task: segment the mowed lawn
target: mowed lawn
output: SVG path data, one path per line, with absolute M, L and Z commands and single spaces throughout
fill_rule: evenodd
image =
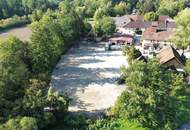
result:
M 15 28 L 3 31 L 0 32 L 0 39 L 2 40 L 6 39 L 11 36 L 14 36 L 18 38 L 23 41 L 29 41 L 30 37 L 32 33 L 31 28 L 30 30 L 29 26 L 23 26 L 21 27 Z

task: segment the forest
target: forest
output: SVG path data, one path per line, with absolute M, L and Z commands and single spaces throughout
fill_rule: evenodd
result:
M 4 18 L 8 18 L 14 15 L 22 16 L 25 15 L 32 13 L 32 11 L 37 10 L 35 9 L 46 10 L 48 8 L 56 8 L 58 4 L 59 0 L 1 0 L 0 3 L 0 19 Z

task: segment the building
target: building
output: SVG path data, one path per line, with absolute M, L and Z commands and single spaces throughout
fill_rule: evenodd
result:
M 128 34 L 133 35 L 135 34 L 135 30 L 137 29 L 144 30 L 152 24 L 149 22 L 144 22 L 144 16 L 140 15 L 123 15 L 125 16 L 117 17 L 113 17 L 114 22 L 115 21 L 117 29 L 117 32 L 119 32 L 123 34 Z
M 175 31 L 176 27 L 175 21 L 171 18 L 168 16 L 163 15 L 159 16 L 157 21 L 146 21 L 144 20 L 144 16 L 140 15 L 123 15 L 125 16 L 117 17 L 113 17 L 114 20 L 116 24 L 117 30 L 117 32 L 119 32 L 123 34 L 126 34 L 135 35 L 135 32 L 139 30 L 143 33 L 149 28 L 153 26 L 154 27 L 156 27 L 158 31 Z
M 184 63 L 182 58 L 179 53 L 178 53 L 176 49 L 175 49 L 171 46 L 168 47 L 163 49 L 157 54 L 159 55 L 157 55 L 160 61 L 160 65 L 161 63 L 165 68 L 178 69 L 183 69 L 184 67 Z
M 171 39 L 170 39 L 175 33 L 172 31 L 167 31 L 169 30 L 162 31 L 158 30 L 158 28 L 154 26 L 152 26 L 148 28 L 143 34 L 142 39 L 141 37 L 142 45 L 142 46 L 144 50 L 148 49 L 152 51 L 161 51 L 159 50 L 166 46 L 171 45 L 172 45 Z
M 114 35 L 116 36 L 111 36 L 113 37 L 109 38 L 109 43 L 117 45 L 125 46 L 126 45 L 132 45 L 134 41 L 134 37 L 131 35 Z
M 131 19 L 127 16 L 129 15 L 123 15 L 125 16 L 117 17 L 113 17 L 114 22 L 115 20 L 116 28 L 117 32 L 124 34 L 134 34 L 134 32 L 128 31 L 124 28 L 127 24 L 131 22 Z
M 126 28 L 124 29 L 135 32 L 137 30 L 141 30 L 143 32 L 148 28 L 151 26 L 151 22 L 137 21 L 132 21 L 123 27 Z

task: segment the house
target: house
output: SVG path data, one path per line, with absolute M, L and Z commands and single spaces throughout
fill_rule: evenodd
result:
M 160 51 L 161 52 L 157 54 L 159 55 L 157 55 L 160 61 L 160 64 L 164 66 L 165 68 L 178 69 L 183 69 L 184 67 L 184 63 L 182 58 L 179 53 L 178 53 L 176 49 L 175 49 L 171 46 L 169 46 L 165 48 Z
M 134 31 L 133 32 L 137 30 L 141 30 L 143 32 L 148 28 L 151 26 L 151 22 L 137 21 L 132 21 L 123 27 L 125 28 L 125 29 L 130 31 Z
M 131 19 L 127 16 L 129 15 L 123 15 L 125 16 L 117 17 L 112 17 L 113 21 L 114 20 L 117 27 L 122 27 L 126 25 L 130 22 L 131 22 Z
M 172 45 L 172 43 L 170 39 L 175 33 L 172 31 L 162 31 L 158 30 L 158 28 L 154 26 L 152 26 L 148 28 L 143 34 L 142 39 L 141 37 L 142 45 L 142 46 L 144 50 L 149 49 L 149 50 L 151 49 L 153 51 L 161 51 L 159 50 L 166 46 L 171 45 Z
M 158 27 L 157 25 L 158 30 L 169 31 L 174 31 L 176 28 L 177 27 L 175 21 L 170 17 L 166 15 L 163 15 L 159 16 L 157 23 L 158 23 Z
M 140 15 L 123 15 L 125 16 L 117 17 L 113 17 L 114 22 L 115 20 L 116 28 L 117 32 L 119 32 L 123 34 L 128 34 L 133 35 L 135 34 L 135 30 L 137 29 L 144 30 L 151 25 L 150 22 L 146 23 L 148 22 L 144 22 L 144 16 Z
M 114 35 L 116 36 L 111 36 L 113 37 L 109 38 L 109 43 L 113 43 L 112 44 L 123 46 L 122 45 L 124 46 L 125 45 L 132 45 L 134 41 L 134 37 L 131 35 Z
M 113 17 L 114 20 L 116 24 L 117 29 L 117 33 L 118 32 L 125 34 L 129 34 L 134 35 L 136 31 L 137 30 L 141 30 L 142 32 L 146 31 L 146 29 L 150 28 L 152 26 L 157 27 L 157 30 L 162 31 L 174 31 L 176 29 L 176 25 L 174 20 L 168 16 L 163 15 L 159 16 L 158 21 L 146 21 L 144 20 L 144 16 L 140 15 L 123 15 L 125 16 L 117 17 Z
M 137 21 L 144 21 L 144 16 L 142 15 L 128 15 L 127 15 L 129 19 L 130 17 L 130 20 L 134 22 Z
M 127 24 L 131 22 L 131 19 L 127 16 L 129 15 L 123 15 L 125 16 L 117 17 L 112 17 L 115 22 L 116 26 L 117 33 L 118 32 L 124 34 L 134 34 L 134 32 L 129 31 L 124 28 Z

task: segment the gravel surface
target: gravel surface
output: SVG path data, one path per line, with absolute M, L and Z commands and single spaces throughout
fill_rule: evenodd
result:
M 51 85 L 53 88 L 62 92 L 67 92 L 72 99 L 69 109 L 69 111 L 74 112 L 79 112 L 100 113 L 104 112 L 106 109 L 113 105 L 117 98 L 125 88 L 125 85 L 118 85 L 115 83 L 116 79 L 120 76 L 120 67 L 123 65 L 127 66 L 126 58 L 123 56 L 121 51 L 104 51 L 104 43 L 82 43 L 81 41 L 80 47 L 76 47 L 71 49 L 66 55 L 63 55 L 60 61 L 54 71 L 52 77 Z
M 0 39 L 6 39 L 11 36 L 14 36 L 18 38 L 23 41 L 29 41 L 30 37 L 32 33 L 31 29 L 27 26 L 22 26 L 24 27 L 20 27 L 7 30 L 3 31 L 0 32 Z

